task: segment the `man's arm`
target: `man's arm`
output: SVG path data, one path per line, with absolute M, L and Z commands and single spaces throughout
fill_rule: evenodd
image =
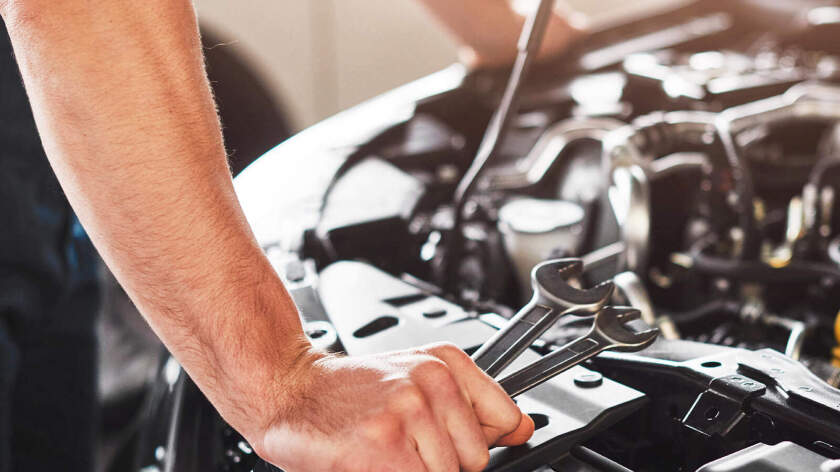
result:
M 243 424 L 239 417 L 266 408 L 245 391 L 223 394 L 243 387 L 237 378 L 247 371 L 255 384 L 279 393 L 276 374 L 260 367 L 267 364 L 290 365 L 307 351 L 293 306 L 253 240 L 234 195 L 214 106 L 204 74 L 194 12 L 187 1 L 10 1 L 5 17 L 47 155 L 67 196 L 100 253 L 159 336 L 199 382 L 210 398 L 231 420 Z M 272 333 L 271 340 L 248 333 Z
M 510 0 L 420 0 L 459 41 L 464 47 L 461 58 L 468 64 L 475 67 L 511 64 L 517 53 L 516 45 L 525 19 L 510 7 Z M 540 53 L 543 57 L 563 51 L 580 34 L 579 30 L 570 25 L 566 18 L 555 14 L 551 20 Z
M 6 21 L 47 155 L 65 192 L 96 247 L 145 318 L 225 419 L 246 437 L 263 457 L 289 469 L 364 470 L 402 463 L 401 470 L 479 470 L 486 460 L 488 443 L 520 443 L 532 434 L 533 425 L 494 382 L 483 374 L 460 350 L 438 345 L 401 353 L 350 359 L 332 358 L 313 351 L 303 335 L 295 306 L 253 238 L 233 191 L 215 107 L 204 71 L 195 15 L 190 0 L 0 0 L 0 12 Z

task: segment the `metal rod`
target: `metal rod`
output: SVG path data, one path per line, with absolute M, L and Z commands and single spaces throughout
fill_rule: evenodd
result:
M 521 86 L 541 45 L 553 10 L 554 0 L 540 0 L 539 6 L 527 17 L 518 44 L 518 54 L 501 101 L 486 130 L 475 158 L 466 173 L 457 186 L 454 197 L 455 209 L 453 232 L 447 257 L 447 270 L 445 276 L 451 279 L 453 270 L 459 259 L 463 238 L 461 230 L 465 205 L 487 164 L 492 161 L 503 143 L 512 118 L 518 110 Z

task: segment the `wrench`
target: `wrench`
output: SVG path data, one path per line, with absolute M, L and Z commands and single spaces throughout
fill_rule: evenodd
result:
M 654 328 L 639 332 L 629 329 L 625 324 L 640 318 L 640 311 L 626 307 L 605 307 L 594 316 L 593 326 L 587 334 L 575 340 L 501 380 L 500 384 L 512 398 L 533 388 L 576 365 L 577 365 L 606 350 L 615 350 L 629 352 L 641 350 L 653 343 L 660 331 Z
M 535 341 L 562 316 L 570 313 L 589 314 L 598 312 L 611 297 L 614 287 L 610 281 L 590 289 L 579 289 L 570 285 L 567 280 L 582 273 L 583 265 L 579 259 L 555 259 L 538 264 L 531 272 L 531 278 L 534 295 L 527 305 L 516 314 L 503 329 L 498 332 L 475 352 L 472 357 L 475 363 L 491 377 L 495 377 Z

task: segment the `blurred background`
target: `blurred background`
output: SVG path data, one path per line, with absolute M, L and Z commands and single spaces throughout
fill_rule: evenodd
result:
M 233 174 L 237 174 L 252 161 L 293 134 L 336 113 L 399 86 L 449 66 L 458 60 L 456 44 L 416 0 L 250 0 L 238 3 L 228 0 L 196 0 L 202 31 L 209 77 L 218 103 Z M 103 263 L 104 298 L 100 320 L 100 393 L 103 400 L 103 431 L 99 465 L 102 470 L 119 470 L 124 449 L 135 429 L 126 425 L 137 424 L 145 386 L 156 371 L 166 352 Z M 575 13 L 574 22 L 598 29 L 619 22 L 625 22 L 654 10 L 682 3 L 686 0 L 603 0 L 595 3 L 587 0 L 568 0 L 557 6 Z M 524 12 L 532 1 L 514 0 L 516 7 Z
M 290 124 L 297 130 L 385 91 L 445 67 L 456 60 L 456 45 L 415 0 L 312 0 L 304 2 L 292 0 L 250 0 L 246 2 L 232 2 L 228 0 L 196 0 L 202 26 L 220 42 L 215 47 L 230 49 L 249 63 L 264 81 L 269 91 L 283 106 Z M 566 6 L 592 23 L 593 27 L 620 20 L 625 21 L 652 8 L 683 3 L 679 0 L 640 0 L 632 2 L 621 0 L 565 0 Z M 519 1 L 520 8 L 527 8 L 528 1 Z
M 196 0 L 202 31 L 210 79 L 215 91 L 234 174 L 265 152 L 296 132 L 325 118 L 386 91 L 441 69 L 457 61 L 457 45 L 416 0 L 252 0 L 241 2 L 226 0 Z M 111 276 L 104 272 L 107 284 L 101 333 L 103 374 L 100 387 L 104 398 L 120 406 L 125 402 L 140 401 L 134 395 L 155 367 L 160 345 Z M 557 6 L 574 12 L 576 21 L 597 29 L 615 22 L 626 21 L 655 9 L 678 4 L 685 0 L 604 0 L 597 2 L 585 0 L 567 0 Z M 116 426 L 127 420 L 119 414 L 113 418 L 106 418 Z M 530 0 L 515 1 L 518 9 L 528 9 Z M 105 411 L 116 413 L 132 410 L 119 407 Z

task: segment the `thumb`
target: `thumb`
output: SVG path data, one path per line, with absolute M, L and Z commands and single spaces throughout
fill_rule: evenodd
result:
M 535 424 L 532 418 L 523 412 L 519 426 L 512 432 L 500 438 L 495 444 L 495 446 L 517 446 L 525 443 L 531 438 L 535 430 Z

